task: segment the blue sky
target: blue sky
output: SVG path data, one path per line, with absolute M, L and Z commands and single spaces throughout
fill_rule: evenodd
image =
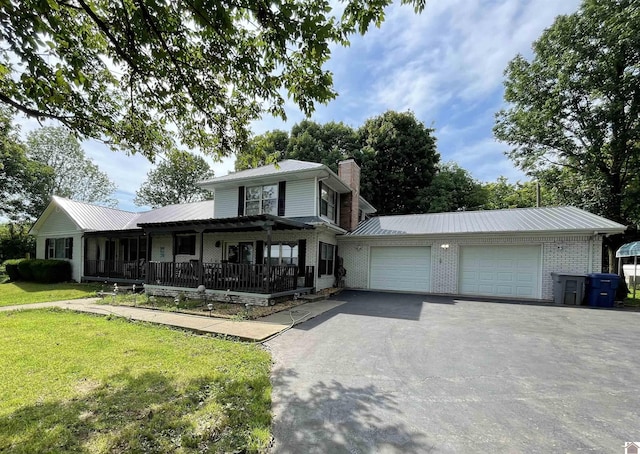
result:
M 364 36 L 353 36 L 349 48 L 334 47 L 332 57 L 326 66 L 334 73 L 334 85 L 339 97 L 326 105 L 319 105 L 311 120 L 319 122 L 340 121 L 357 128 L 367 119 L 389 110 L 403 111 L 411 109 L 426 126 L 434 128 L 442 161 L 455 161 L 480 181 L 492 181 L 502 174 L 513 181 L 527 179 L 504 155 L 508 147 L 493 140 L 494 114 L 503 106 L 503 72 L 508 62 L 517 54 L 531 55 L 531 45 L 559 14 L 571 14 L 579 8 L 580 0 L 503 0 L 481 1 L 459 0 L 429 0 L 422 15 L 414 14 L 412 7 L 395 4 L 387 9 L 385 21 L 379 29 L 373 28 Z M 143 157 L 111 152 L 97 141 L 84 142 L 85 153 L 119 186 L 115 195 L 122 210 L 140 211 L 146 207 L 136 207 L 133 202 L 136 191 L 152 167 Z M 304 117 L 292 102 L 287 102 L 288 122 L 266 116 L 251 127 L 256 134 L 277 128 L 287 130 Z M 230 158 L 212 165 L 217 177 L 232 171 L 234 159 Z M 23 133 L 38 126 L 33 120 L 24 120 Z

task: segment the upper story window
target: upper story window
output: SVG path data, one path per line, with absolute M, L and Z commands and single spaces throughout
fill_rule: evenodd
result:
M 320 215 L 326 217 L 332 221 L 336 222 L 336 217 L 337 193 L 328 187 L 324 184 L 321 185 L 320 204 Z
M 244 212 L 245 216 L 263 214 L 267 214 L 278 215 L 278 185 L 276 184 L 270 185 L 247 187 L 245 193 L 245 208 Z

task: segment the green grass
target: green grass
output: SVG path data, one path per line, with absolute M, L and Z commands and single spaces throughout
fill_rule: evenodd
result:
M 19 305 L 43 302 L 58 301 L 88 297 L 95 296 L 95 292 L 101 288 L 100 285 L 92 284 L 59 283 L 55 284 L 46 284 L 30 282 L 6 282 L 0 284 L 0 306 Z
M 258 346 L 193 335 L 167 328 L 58 310 L 11 311 L 0 315 L 0 453 L 75 452 L 101 453 L 122 452 L 192 453 L 200 452 L 266 452 L 270 441 L 270 356 Z
M 631 287 L 628 291 L 628 293 L 627 297 L 624 302 L 624 305 L 628 307 L 640 307 L 640 288 L 636 288 L 636 297 L 634 300 L 633 295 L 633 290 Z

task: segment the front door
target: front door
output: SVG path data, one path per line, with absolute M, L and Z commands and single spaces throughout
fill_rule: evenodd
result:
M 237 243 L 227 243 L 227 261 L 230 263 L 239 263 L 250 264 L 254 263 L 254 242 L 241 242 Z

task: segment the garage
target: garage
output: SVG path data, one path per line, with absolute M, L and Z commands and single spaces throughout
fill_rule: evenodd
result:
M 506 297 L 535 298 L 541 298 L 541 246 L 467 246 L 461 247 L 460 258 L 460 284 L 459 291 L 461 294 Z
M 369 288 L 379 290 L 388 290 L 418 292 L 430 292 L 430 274 L 431 256 L 429 247 L 370 247 L 370 277 Z

